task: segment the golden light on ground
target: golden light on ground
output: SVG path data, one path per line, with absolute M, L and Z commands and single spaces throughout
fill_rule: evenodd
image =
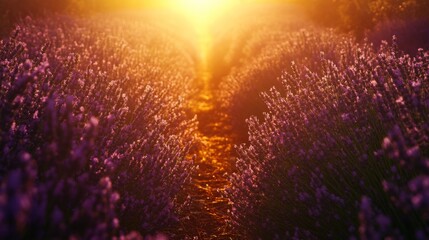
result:
M 196 112 L 203 112 L 210 111 L 213 107 L 213 96 L 210 83 L 212 75 L 212 70 L 209 63 L 212 49 L 212 45 L 214 38 L 212 30 L 218 24 L 225 24 L 223 20 L 230 12 L 234 12 L 238 13 L 246 9 L 246 6 L 271 3 L 290 2 L 295 0 L 143 0 L 143 9 L 151 8 L 167 10 L 168 13 L 173 13 L 171 17 L 177 17 L 176 15 L 183 17 L 189 25 L 184 25 L 182 29 L 178 28 L 177 30 L 187 32 L 189 27 L 193 28 L 195 34 L 196 47 L 199 54 L 198 73 L 199 82 L 202 87 L 199 95 L 195 100 L 190 103 L 192 109 Z
M 169 0 L 171 1 L 166 1 L 164 7 L 183 16 L 193 27 L 197 35 L 198 41 L 197 40 L 200 58 L 198 73 L 201 85 L 203 86 L 199 95 L 198 100 L 192 103 L 194 111 L 198 112 L 201 111 L 207 111 L 213 108 L 211 101 L 213 97 L 210 90 L 210 84 L 211 72 L 208 65 L 208 59 L 210 54 L 212 39 L 210 28 L 210 24 L 239 2 L 236 0 Z

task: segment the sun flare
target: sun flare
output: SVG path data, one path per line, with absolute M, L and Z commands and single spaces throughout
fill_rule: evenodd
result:
M 238 1 L 226 0 L 171 0 L 169 4 L 172 9 L 182 14 L 187 18 L 194 24 L 204 24 L 221 14 L 229 8 L 233 6 Z

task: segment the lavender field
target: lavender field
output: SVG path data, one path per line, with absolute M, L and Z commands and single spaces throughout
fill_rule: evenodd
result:
M 144 0 L 102 1 L 0 0 L 0 120 L 0 239 L 121 239 L 125 240 L 206 239 L 429 239 L 429 3 L 424 0 L 320 0 L 284 1 Z

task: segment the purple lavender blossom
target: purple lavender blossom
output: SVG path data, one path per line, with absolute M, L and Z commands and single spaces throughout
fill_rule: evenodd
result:
M 0 151 L 0 207 L 1 237 L 18 239 L 30 236 L 39 239 L 53 238 L 102 239 L 112 238 L 127 239 L 140 239 L 138 232 L 144 235 L 162 230 L 175 222 L 188 203 L 180 200 L 182 186 L 188 183 L 193 166 L 188 154 L 194 140 L 195 120 L 188 117 L 185 111 L 185 99 L 190 95 L 189 82 L 194 79 L 193 62 L 168 35 L 160 32 L 148 24 L 135 24 L 136 28 L 147 29 L 140 37 L 130 30 L 125 31 L 114 29 L 125 22 L 118 20 L 111 20 L 110 24 L 83 20 L 71 20 L 43 22 L 26 18 L 14 35 L 1 43 L 0 56 Z M 113 28 L 106 29 L 107 24 Z
M 293 63 L 291 69 L 284 72 L 280 79 L 281 85 L 261 94 L 267 110 L 260 118 L 252 117 L 247 120 L 249 131 L 249 143 L 238 146 L 237 172 L 231 177 L 232 187 L 226 192 L 232 203 L 231 217 L 237 230 L 258 238 L 277 239 L 293 238 L 297 233 L 304 238 L 346 238 L 357 236 L 366 239 L 401 236 L 423 238 L 427 235 L 425 211 L 425 167 L 427 152 L 421 153 L 421 149 L 427 149 L 428 139 L 427 125 L 428 121 L 427 106 L 428 53 L 421 50 L 415 58 L 401 53 L 394 40 L 392 45 L 384 43 L 377 52 L 368 45 L 353 44 L 346 58 L 334 58 L 321 53 L 318 64 L 311 67 Z M 268 66 L 267 77 L 273 76 Z

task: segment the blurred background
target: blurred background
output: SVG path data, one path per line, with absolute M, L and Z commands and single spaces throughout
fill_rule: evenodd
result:
M 238 8 L 242 5 L 255 2 L 259 4 L 270 2 L 277 2 L 298 5 L 302 10 L 302 14 L 309 17 L 314 23 L 324 26 L 337 28 L 343 31 L 352 32 L 359 38 L 363 38 L 368 31 L 376 29 L 379 31 L 392 31 L 395 26 L 404 30 L 404 21 L 411 23 L 411 30 L 419 31 L 416 28 L 426 27 L 429 14 L 429 1 L 425 0 L 294 0 L 272 1 L 259 1 L 239 0 L 230 2 L 235 2 Z M 8 30 L 19 17 L 30 15 L 34 17 L 54 13 L 52 12 L 82 15 L 110 11 L 117 11 L 156 8 L 161 8 L 167 6 L 173 6 L 183 0 L 166 0 L 162 1 L 146 0 L 64 0 L 60 1 L 52 0 L 0 0 L 0 18 L 2 34 Z M 209 1 L 200 0 L 189 1 L 195 3 Z

